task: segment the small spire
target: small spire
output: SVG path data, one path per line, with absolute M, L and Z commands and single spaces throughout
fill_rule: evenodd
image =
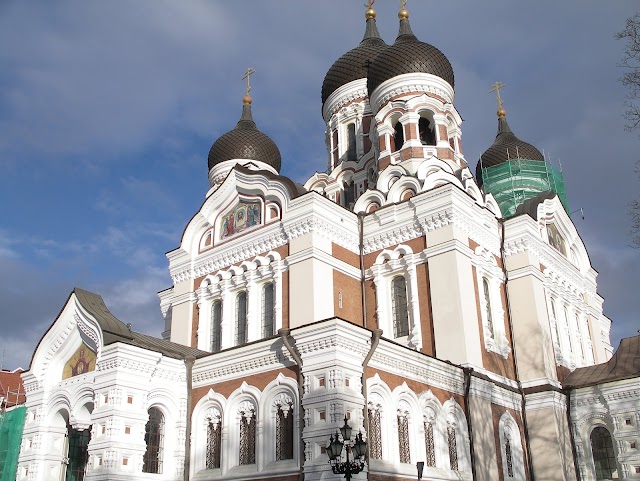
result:
M 398 17 L 400 21 L 400 26 L 398 36 L 396 42 L 407 39 L 408 40 L 412 40 L 416 38 L 411 28 L 409 21 L 409 13 L 406 9 L 407 0 L 401 0 L 400 5 L 400 10 L 398 14 Z
M 498 130 L 497 135 L 504 133 L 510 133 L 512 132 L 507 122 L 506 117 L 506 111 L 503 107 L 503 101 L 500 94 L 500 90 L 506 87 L 504 83 L 497 81 L 492 86 L 489 93 L 496 92 L 497 102 L 498 107 L 497 114 L 499 120 L 498 125 Z
M 251 88 L 250 81 L 250 76 L 254 74 L 255 70 L 252 68 L 248 68 L 244 75 L 242 79 L 246 80 L 245 95 L 243 98 L 243 108 L 241 118 L 236 127 L 242 129 L 255 129 L 256 125 L 253 119 L 251 110 L 252 98 L 250 95 Z
M 367 18 L 365 34 L 361 43 L 371 39 L 382 39 L 377 27 L 376 20 L 377 13 L 372 7 L 376 0 L 368 0 L 368 3 L 364 5 L 368 8 L 365 14 L 366 20 Z

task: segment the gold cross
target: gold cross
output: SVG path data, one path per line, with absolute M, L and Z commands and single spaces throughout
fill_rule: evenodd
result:
M 503 106 L 503 102 L 500 95 L 500 89 L 501 89 L 507 86 L 505 84 L 500 82 L 495 82 L 497 83 L 493 84 L 491 90 L 488 92 L 496 92 L 497 97 L 498 107 L 501 110 Z
M 242 79 L 245 80 L 246 78 L 246 95 L 249 96 L 251 90 L 250 81 L 250 76 L 256 72 L 253 68 L 248 68 L 244 75 Z
M 404 10 L 406 6 L 408 0 L 400 0 L 400 6 L 401 10 Z
M 368 3 L 363 6 L 367 7 L 369 9 L 371 9 L 376 0 L 368 0 Z

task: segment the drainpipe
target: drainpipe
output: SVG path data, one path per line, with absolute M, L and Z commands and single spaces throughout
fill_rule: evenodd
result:
M 475 481 L 477 480 L 476 470 L 475 453 L 473 437 L 473 432 L 469 400 L 470 384 L 471 386 L 472 375 L 474 371 L 473 368 L 467 368 L 463 367 L 465 382 L 464 400 L 465 404 L 465 414 L 467 421 L 467 425 L 469 437 L 470 456 L 472 475 L 472 479 Z
M 571 413 L 571 388 L 567 388 L 563 391 L 566 396 L 566 400 L 567 408 L 566 408 L 568 428 L 574 462 L 575 475 L 577 480 L 580 480 L 580 475 L 576 444 L 574 436 L 574 432 L 572 428 Z
M 504 286 L 509 328 L 512 340 L 512 349 L 515 373 L 517 386 L 521 397 L 521 408 L 524 434 L 526 443 L 526 450 L 527 458 L 526 462 L 529 475 L 529 481 L 535 481 L 535 476 L 533 468 L 530 445 L 530 439 L 526 411 L 526 397 L 520 380 L 517 354 L 513 326 L 509 292 L 507 287 L 509 279 L 506 267 L 504 244 L 505 246 L 505 230 L 504 219 L 499 220 L 501 227 L 501 237 L 500 250 L 502 269 L 505 280 Z
M 297 382 L 298 386 L 299 406 L 300 446 L 299 460 L 300 468 L 299 480 L 304 481 L 305 444 L 303 440 L 302 435 L 304 428 L 304 416 L 303 399 L 304 389 L 303 384 L 304 378 L 302 372 L 302 360 L 297 352 L 290 343 L 290 329 L 286 328 L 281 328 L 278 331 L 284 345 L 298 367 L 298 377 Z
M 369 433 L 368 402 L 368 397 L 366 385 L 366 369 L 371 358 L 378 345 L 383 332 L 381 329 L 375 329 L 372 333 L 371 346 L 369 351 L 362 364 L 363 368 L 361 381 L 362 387 L 362 393 L 364 400 L 363 415 L 363 423 L 367 439 L 366 460 L 367 464 L 369 461 L 370 452 Z M 367 479 L 370 479 L 370 470 L 367 468 Z
M 362 302 L 363 322 L 363 327 L 367 329 L 367 320 L 366 299 L 365 276 L 364 251 L 364 240 L 363 229 L 364 213 L 360 212 L 356 215 L 358 216 L 359 238 L 359 258 L 361 274 L 361 298 Z
M 195 356 L 187 356 L 184 360 L 186 368 L 187 399 L 186 404 L 186 418 L 185 441 L 185 454 L 183 480 L 185 481 L 189 481 L 190 477 L 190 462 L 192 418 L 192 392 L 193 370 L 193 366 L 195 362 Z

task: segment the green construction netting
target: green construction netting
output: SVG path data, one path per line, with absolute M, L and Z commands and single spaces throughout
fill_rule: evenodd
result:
M 26 407 L 22 406 L 12 409 L 0 414 L 0 481 L 15 481 L 16 477 L 17 466 L 26 411 Z
M 553 167 L 551 163 L 524 159 L 514 159 L 488 168 L 481 168 L 484 191 L 493 195 L 500 207 L 502 214 L 506 217 L 514 215 L 518 205 L 544 191 L 553 190 L 558 196 L 566 211 L 569 212 L 566 190 L 562 173 Z

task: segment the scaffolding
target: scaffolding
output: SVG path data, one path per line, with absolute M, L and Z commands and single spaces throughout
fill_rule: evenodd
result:
M 499 206 L 504 217 L 510 217 L 514 215 L 518 206 L 527 200 L 545 191 L 552 190 L 557 194 L 565 210 L 569 212 L 566 190 L 562 173 L 546 161 L 531 160 L 518 158 L 487 168 L 481 168 L 484 191 L 493 195 Z
M 16 390 L 5 389 L 0 381 L 0 481 L 15 481 L 18 461 L 26 412 L 25 399 L 25 394 L 20 384 Z

